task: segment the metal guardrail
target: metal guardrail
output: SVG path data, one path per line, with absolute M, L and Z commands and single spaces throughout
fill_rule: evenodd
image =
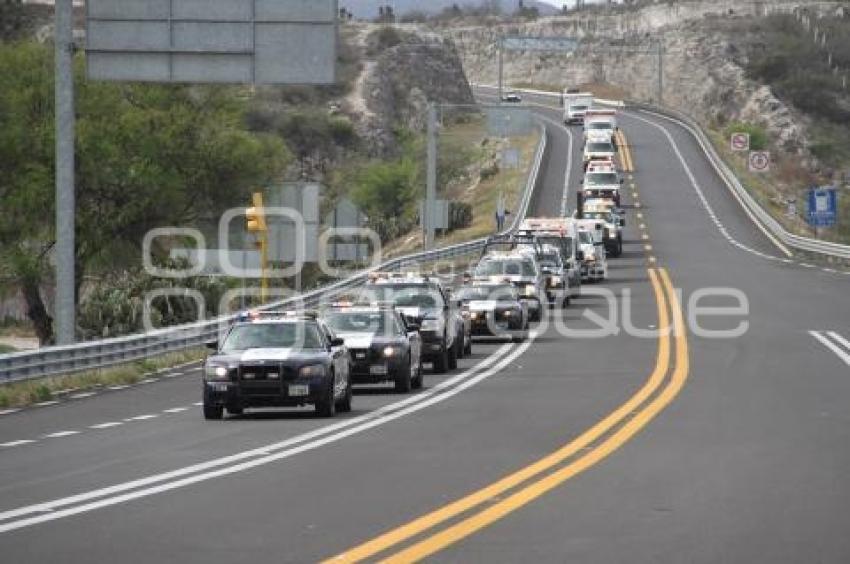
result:
M 696 140 L 715 169 L 744 208 L 761 227 L 782 246 L 789 247 L 796 250 L 850 261 L 850 246 L 801 236 L 791 233 L 764 208 L 743 185 L 736 175 L 719 154 L 703 128 L 693 118 L 675 110 L 632 101 L 623 102 L 597 99 L 599 103 L 639 110 L 666 118 L 685 128 Z M 513 89 L 535 96 L 560 99 L 561 95 L 557 93 L 526 89 Z M 492 85 L 474 85 L 479 88 L 494 89 Z
M 222 327 L 233 321 L 236 314 L 196 323 L 166 328 L 146 333 L 16 353 L 0 355 L 0 384 L 102 368 L 202 346 L 205 342 L 217 338 Z M 314 307 L 322 301 L 364 283 L 369 273 L 378 270 L 393 270 L 433 261 L 454 258 L 482 251 L 486 238 L 471 241 L 395 258 L 339 281 L 295 297 L 264 306 L 263 309 L 297 306 Z M 547 146 L 547 133 L 544 125 L 540 124 L 541 135 L 527 179 L 518 211 L 511 225 L 505 232 L 515 231 L 526 214 L 537 183 L 543 156 Z

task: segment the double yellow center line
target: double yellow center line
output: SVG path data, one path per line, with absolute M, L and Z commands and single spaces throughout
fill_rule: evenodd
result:
M 340 562 L 359 562 L 387 552 L 382 562 L 398 563 L 419 561 L 475 533 L 539 497 L 602 460 L 632 438 L 672 401 L 682 389 L 689 373 L 689 358 L 684 317 L 678 297 L 666 269 L 649 269 L 649 276 L 656 299 L 659 327 L 658 345 L 655 369 L 641 389 L 615 411 L 574 440 L 543 458 L 483 488 L 325 561 L 329 563 Z M 414 542 L 395 552 L 390 552 L 415 537 Z M 430 531 L 452 519 L 448 526 L 435 532 Z M 671 351 L 674 367 L 671 374 Z
M 624 133 L 621 129 L 618 129 L 615 134 L 615 141 L 619 151 L 621 163 L 621 166 L 624 172 L 629 173 L 634 172 L 634 163 L 631 152 L 631 148 L 628 144 L 627 139 Z

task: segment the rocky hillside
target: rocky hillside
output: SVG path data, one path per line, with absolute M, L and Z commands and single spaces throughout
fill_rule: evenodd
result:
M 368 24 L 355 24 L 356 38 L 353 42 L 362 53 L 362 71 L 351 94 L 344 101 L 341 109 L 353 119 L 358 133 L 367 143 L 372 154 L 379 155 L 391 153 L 396 145 L 396 131 L 400 128 L 421 132 L 424 128 L 427 102 L 454 104 L 473 104 L 474 99 L 459 56 L 452 42 L 436 34 L 409 31 Z
M 817 13 L 832 14 L 843 9 L 847 2 L 806 2 L 779 0 L 768 2 L 742 2 L 722 0 L 652 3 L 636 9 L 623 7 L 545 18 L 527 24 L 485 28 L 445 29 L 457 44 L 467 73 L 473 82 L 496 83 L 498 74 L 496 40 L 499 34 L 566 35 L 580 38 L 584 44 L 578 52 L 565 55 L 522 52 L 505 54 L 505 78 L 507 82 L 559 87 L 589 83 L 609 83 L 623 88 L 632 99 L 656 102 L 659 64 L 656 45 L 661 42 L 664 52 L 662 66 L 664 89 L 663 104 L 688 112 L 703 122 L 740 120 L 760 122 L 787 152 L 804 153 L 808 144 L 805 119 L 763 85 L 748 79 L 738 60 L 739 29 L 724 25 L 725 21 L 762 17 L 775 12 L 791 12 L 802 3 Z M 620 46 L 611 47 L 613 37 Z

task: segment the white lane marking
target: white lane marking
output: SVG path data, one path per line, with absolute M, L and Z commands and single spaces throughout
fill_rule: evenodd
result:
M 108 389 L 111 390 L 116 391 L 126 389 L 130 387 L 129 385 L 116 385 L 112 386 L 109 386 Z
M 822 344 L 833 352 L 850 367 L 850 354 L 831 341 L 830 339 L 819 331 L 809 331 L 810 334 Z M 831 331 L 826 334 L 828 335 L 846 347 L 849 352 L 850 350 L 850 342 L 834 332 Z
M 164 413 L 179 413 L 187 410 L 191 408 L 188 407 L 179 407 L 175 408 L 167 409 L 163 410 Z
M 40 402 L 35 404 L 34 403 L 34 407 L 44 407 L 54 405 L 59 403 L 58 400 L 51 400 L 49 401 Z
M 185 374 L 182 372 L 176 372 L 172 373 L 166 374 L 163 376 L 166 378 L 173 378 L 182 376 Z
M 61 431 L 48 434 L 44 435 L 44 438 L 61 438 L 69 436 L 76 435 L 80 433 L 80 431 L 72 430 L 66 431 Z
M 159 417 L 159 415 L 157 414 L 145 414 L 126 419 L 124 420 L 128 422 L 133 421 L 140 421 L 147 420 Z
M 1 533 L 113 505 L 241 471 L 286 458 L 328 444 L 410 414 L 445 400 L 499 372 L 529 348 L 539 334 L 535 331 L 530 334 L 528 340 L 521 345 L 506 344 L 472 368 L 425 391 L 367 414 L 321 428 L 281 442 L 172 471 L 52 501 L 0 512 L 0 521 L 37 513 L 53 512 L 49 515 L 40 515 L 0 524 Z M 57 508 L 101 498 L 130 490 L 135 491 L 59 511 Z M 256 457 L 263 457 L 202 474 L 195 473 Z M 196 475 L 141 490 L 136 489 L 192 474 Z M 306 440 L 327 435 L 323 438 L 310 442 Z M 299 443 L 304 443 L 294 448 L 286 448 Z M 266 456 L 266 452 L 278 451 L 274 454 Z M 401 410 L 396 408 L 413 404 Z M 477 376 L 469 377 L 479 371 Z
M 202 406 L 203 404 L 203 402 L 194 402 L 193 405 L 196 406 Z
M 12 447 L 35 443 L 37 441 L 27 439 L 29 440 L 17 440 L 4 443 L 0 443 L 0 447 Z
M 21 410 L 17 408 L 12 408 L 14 409 L 7 409 L 0 411 L 0 416 L 7 415 L 19 412 Z
M 88 428 L 93 429 L 103 429 L 110 428 L 118 426 L 125 424 L 122 422 L 112 421 L 114 422 L 109 422 L 93 425 Z
M 80 393 L 69 396 L 71 400 L 72 399 L 82 399 L 94 396 L 97 394 L 94 392 L 87 392 L 85 393 Z
M 157 379 L 149 378 L 148 378 L 138 382 L 139 385 L 144 385 L 153 383 L 158 381 Z

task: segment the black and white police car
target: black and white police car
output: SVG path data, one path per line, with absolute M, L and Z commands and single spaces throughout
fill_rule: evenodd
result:
M 418 325 L 422 341 L 422 360 L 433 364 L 434 373 L 444 373 L 450 369 L 455 369 L 459 358 L 469 351 L 468 344 L 465 340 L 464 321 L 458 308 L 453 306 L 449 293 L 436 277 L 397 273 L 374 273 L 369 282 L 361 290 L 355 301 L 372 303 L 385 302 L 392 303 L 396 308 L 408 321 Z
M 519 342 L 526 337 L 529 327 L 529 314 L 526 302 L 521 301 L 517 288 L 509 282 L 503 283 L 481 283 L 460 288 L 457 292 L 457 297 L 462 303 L 464 308 L 468 310 L 472 328 L 473 335 L 480 336 L 488 336 L 507 337 Z
M 242 316 L 230 327 L 221 341 L 213 341 L 206 345 L 215 351 L 205 361 L 203 379 L 203 412 L 206 419 L 222 419 L 225 408 L 232 415 L 242 414 L 245 408 L 264 407 L 290 407 L 313 405 L 320 416 L 331 417 L 338 411 L 350 411 L 352 398 L 349 353 L 342 340 L 313 312 L 253 312 Z
M 408 322 L 391 304 L 365 305 L 353 305 L 349 303 L 335 303 L 323 316 L 328 325 L 345 343 L 351 356 L 351 380 L 356 384 L 394 383 L 396 392 L 406 393 L 412 388 L 422 388 L 423 376 L 421 356 L 421 339 L 418 325 Z

